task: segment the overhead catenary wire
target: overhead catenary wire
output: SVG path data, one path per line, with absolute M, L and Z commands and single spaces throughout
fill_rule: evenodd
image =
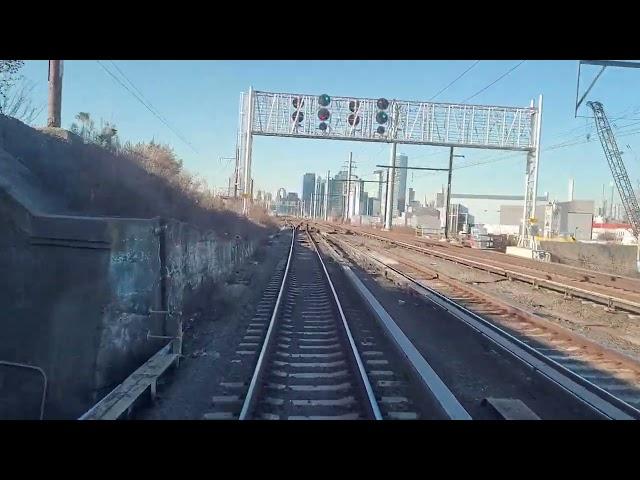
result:
M 102 68 L 108 74 L 119 84 L 126 90 L 167 127 L 173 133 L 184 143 L 190 147 L 195 153 L 199 153 L 192 143 L 187 140 L 179 131 L 169 124 L 167 120 L 152 106 L 151 106 L 130 88 L 119 78 L 115 74 L 105 67 L 105 66 L 101 61 L 97 60 L 96 61 Z
M 437 93 L 431 97 L 428 101 L 431 101 L 437 97 L 449 88 L 459 80 L 478 64 L 481 60 L 477 60 L 469 67 L 457 77 L 446 86 Z
M 464 102 L 461 103 L 466 103 L 473 98 L 477 96 L 492 86 L 515 70 L 524 63 L 527 61 L 523 60 L 517 64 L 499 77 L 488 85 L 483 88 L 474 94 L 462 101 Z
M 491 159 L 481 162 L 476 162 L 469 164 L 459 166 L 452 169 L 457 170 L 470 167 L 483 165 L 487 164 L 494 163 L 514 158 L 521 154 L 517 153 L 515 154 L 511 154 L 504 157 Z M 586 140 L 582 141 L 578 141 L 571 143 L 567 143 L 555 145 L 542 149 L 541 152 L 546 152 L 563 148 L 571 147 L 588 143 L 590 143 Z M 623 137 L 635 135 L 640 134 L 640 129 L 636 130 L 628 131 L 622 133 L 617 136 L 619 137 Z M 420 176 L 421 177 L 428 175 L 432 175 L 431 173 L 427 173 Z

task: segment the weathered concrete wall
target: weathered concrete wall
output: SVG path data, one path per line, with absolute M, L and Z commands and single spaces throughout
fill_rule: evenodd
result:
M 147 335 L 175 335 L 175 319 L 152 313 L 148 310 L 185 311 L 208 308 L 215 282 L 253 251 L 256 241 L 270 232 L 229 212 L 204 210 L 161 178 L 150 174 L 127 158 L 88 144 L 84 145 L 78 137 L 61 130 L 43 133 L 0 114 L 0 306 L 0 360 L 26 363 L 44 368 L 49 380 L 46 410 L 46 418 L 76 418 L 160 348 L 167 340 L 148 339 Z M 0 366 L 0 418 L 37 418 L 41 386 L 36 374 Z M 157 216 L 174 214 L 197 222 L 204 229 L 214 224 L 217 235 L 204 233 L 184 223 L 169 221 L 164 230 Z M 245 237 L 236 241 L 236 232 Z M 116 217 L 139 216 L 143 219 Z
M 101 218 L 33 215 L 0 190 L 0 300 L 5 309 L 0 318 L 0 359 L 40 366 L 50 377 L 46 410 L 47 418 L 76 418 L 152 355 L 167 341 L 147 339 L 147 333 L 154 335 L 176 335 L 176 318 L 149 313 L 149 309 L 178 312 L 210 308 L 211 290 L 219 279 L 253 252 L 257 242 L 233 238 L 224 242 L 183 223 L 170 220 L 163 229 L 159 220 Z M 0 417 L 32 417 L 38 395 L 32 374 L 23 371 L 24 382 L 29 383 L 29 394 L 19 390 L 0 392 Z M 163 295 L 161 273 L 164 266 L 167 273 Z
M 552 242 L 542 241 L 541 245 L 543 249 L 550 252 L 552 257 L 553 262 L 561 263 L 588 269 L 602 271 L 627 276 L 640 276 L 636 270 L 636 261 L 637 247 L 624 245 L 612 245 L 577 243 Z
M 212 290 L 221 278 L 254 252 L 258 240 L 244 240 L 234 237 L 224 241 L 217 239 L 212 232 L 202 232 L 196 228 L 187 224 L 173 221 L 168 223 L 165 236 L 166 243 L 167 293 L 167 301 L 170 311 L 192 311 L 210 308 L 213 297 Z
M 163 333 L 163 320 L 148 315 L 149 307 L 158 308 L 160 268 L 158 254 L 158 238 L 153 232 L 159 223 L 153 220 L 99 219 L 76 217 L 30 217 L 26 231 L 6 212 L 13 206 L 20 214 L 19 206 L 11 205 L 4 197 L 0 227 L 0 302 L 3 306 L 0 322 L 0 359 L 36 365 L 44 369 L 49 381 L 46 409 L 48 418 L 73 418 L 90 406 L 97 396 L 112 387 L 159 348 L 158 341 L 146 341 L 147 330 L 157 335 Z M 0 395 L 5 402 L 5 416 L 27 414 L 19 408 L 25 398 L 3 390 Z M 27 400 L 31 406 L 33 396 Z

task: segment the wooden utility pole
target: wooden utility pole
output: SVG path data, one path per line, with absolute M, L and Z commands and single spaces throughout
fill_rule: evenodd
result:
M 62 83 L 63 73 L 61 60 L 49 60 L 48 91 L 48 113 L 47 126 L 59 128 L 61 127 L 61 109 Z

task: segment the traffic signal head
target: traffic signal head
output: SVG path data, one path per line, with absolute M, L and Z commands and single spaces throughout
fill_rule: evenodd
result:
M 323 107 L 327 107 L 330 103 L 331 102 L 331 98 L 330 96 L 326 94 L 323 94 L 319 96 L 318 100 L 318 104 Z
M 376 115 L 376 122 L 380 124 L 384 124 L 387 122 L 388 118 L 388 114 L 385 112 L 381 110 L 382 111 L 378 111 Z
M 375 117 L 376 121 L 379 125 L 376 130 L 376 134 L 383 135 L 386 130 L 383 125 L 387 123 L 388 119 L 388 115 L 385 110 L 389 107 L 389 101 L 384 98 L 379 98 L 376 103 L 376 106 L 378 110 Z
M 322 122 L 318 125 L 318 129 L 324 133 L 328 128 L 327 122 L 331 115 L 331 113 L 328 107 L 331 102 L 331 97 L 327 94 L 323 94 L 319 96 L 317 101 L 320 108 L 318 109 L 317 113 L 318 119 Z
M 320 108 L 318 112 L 318 118 L 323 122 L 329 119 L 330 115 L 330 111 L 326 108 L 322 107 L 324 108 Z

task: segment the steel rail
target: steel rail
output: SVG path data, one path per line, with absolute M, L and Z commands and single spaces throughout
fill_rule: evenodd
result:
M 472 328 L 520 361 L 528 365 L 590 408 L 606 418 L 623 420 L 640 419 L 640 411 L 632 406 L 560 364 L 479 315 L 445 296 L 408 275 L 378 259 L 367 256 L 367 261 L 377 265 L 408 282 L 411 288 L 448 312 L 454 317 Z M 329 239 L 345 250 L 351 250 L 357 257 L 364 254 L 354 247 L 336 239 Z
M 422 247 L 397 240 L 365 232 L 358 231 L 356 235 L 360 235 L 389 243 L 457 263 L 465 265 L 509 278 L 514 279 L 552 290 L 562 293 L 569 293 L 577 297 L 589 300 L 609 306 L 617 307 L 624 310 L 636 313 L 640 313 L 640 303 L 628 300 L 598 292 L 592 291 L 555 281 L 541 278 L 509 269 L 442 252 L 438 252 Z M 614 287 L 604 286 L 608 288 L 616 288 Z
M 334 247 L 323 238 L 324 243 L 345 273 L 348 279 L 375 315 L 386 334 L 398 351 L 408 362 L 416 377 L 429 396 L 434 400 L 448 419 L 455 420 L 473 420 L 455 396 L 433 369 L 376 298 L 341 257 Z
M 247 420 L 256 402 L 259 383 L 264 374 L 267 352 L 269 348 L 277 317 L 279 313 L 282 299 L 288 278 L 295 242 L 297 227 L 292 227 L 292 237 L 290 249 L 282 281 L 266 335 L 252 378 L 251 382 L 240 413 L 239 420 Z
M 307 234 L 313 246 L 324 272 L 326 279 L 331 290 L 342 321 L 342 324 L 348 338 L 351 351 L 357 365 L 361 381 L 365 388 L 369 405 L 375 420 L 383 420 L 382 415 L 366 372 L 360 355 L 356 346 L 341 305 L 332 281 L 320 253 L 317 245 L 311 234 L 307 230 Z

